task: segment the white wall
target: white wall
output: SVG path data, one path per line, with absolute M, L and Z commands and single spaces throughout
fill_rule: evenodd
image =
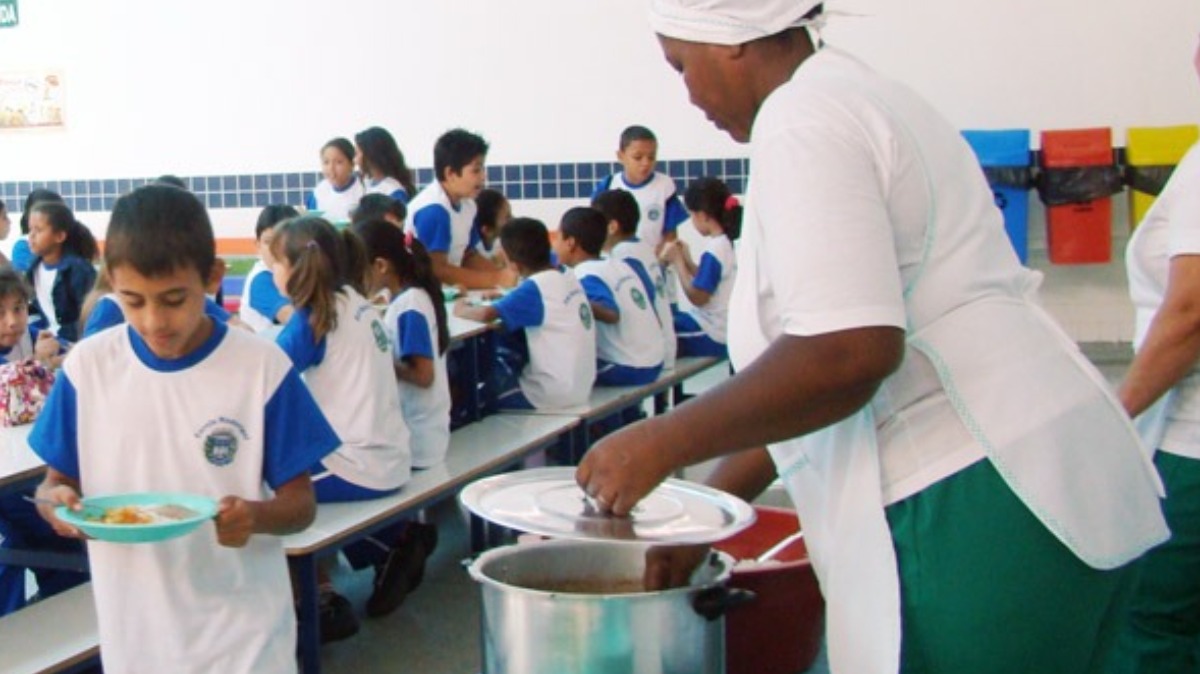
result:
M 493 142 L 492 163 L 596 160 L 610 158 L 620 128 L 637 120 L 658 130 L 666 158 L 741 156 L 743 150 L 716 132 L 688 105 L 682 85 L 662 61 L 644 18 L 645 0 L 458 0 L 440 2 L 357 0 L 208 0 L 202 3 L 150 0 L 24 0 L 19 28 L 0 31 L 0 71 L 55 67 L 65 75 L 68 120 L 65 132 L 0 132 L 0 180 L 123 177 L 164 173 L 207 174 L 315 170 L 317 150 L 324 141 L 377 123 L 390 128 L 414 165 L 429 166 L 431 141 L 444 129 L 459 125 L 478 130 Z M 1189 58 L 1200 23 L 1200 4 L 1192 0 L 1085 0 L 981 2 L 973 0 L 925 0 L 915 4 L 888 0 L 833 0 L 828 6 L 863 13 L 863 17 L 833 17 L 826 36 L 924 93 L 963 128 L 1168 125 L 1200 119 L 1200 92 Z

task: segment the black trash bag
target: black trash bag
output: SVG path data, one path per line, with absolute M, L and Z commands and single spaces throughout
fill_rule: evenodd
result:
M 1031 189 L 1034 183 L 1032 167 L 1028 166 L 984 166 L 983 170 L 989 184 L 994 188 L 1011 188 L 1023 190 Z
M 1125 177 L 1125 183 L 1134 190 L 1157 197 L 1162 191 L 1175 169 L 1175 165 L 1159 165 L 1137 166 L 1130 165 L 1126 166 Z
M 1048 206 L 1087 202 L 1111 196 L 1123 190 L 1124 184 L 1121 168 L 1114 165 L 1043 169 L 1036 178 L 1035 183 L 1041 201 Z

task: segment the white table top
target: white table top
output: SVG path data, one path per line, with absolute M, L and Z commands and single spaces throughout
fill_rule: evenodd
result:
M 44 464 L 29 446 L 27 440 L 33 426 L 32 423 L 14 427 L 0 427 L 0 488 L 37 477 L 44 469 Z

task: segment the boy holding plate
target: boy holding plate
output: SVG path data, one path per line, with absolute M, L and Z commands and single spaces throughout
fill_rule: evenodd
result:
M 219 501 L 213 525 L 173 539 L 138 546 L 88 540 L 103 664 L 105 671 L 236 672 L 295 672 L 295 616 L 281 536 L 309 526 L 316 510 L 308 469 L 340 443 L 285 355 L 271 343 L 213 320 L 204 313 L 205 287 L 216 259 L 211 224 L 203 206 L 191 193 L 167 186 L 148 185 L 120 198 L 114 208 L 104 251 L 106 268 L 128 324 L 81 341 L 68 357 L 28 442 L 49 467 L 37 495 L 80 511 L 81 489 L 90 497 L 152 491 L 196 493 Z M 53 516 L 54 507 L 42 505 L 41 513 L 62 536 L 82 537 L 78 530 Z

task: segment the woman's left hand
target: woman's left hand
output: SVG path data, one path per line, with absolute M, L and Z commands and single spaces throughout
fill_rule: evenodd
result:
M 637 503 L 659 485 L 677 466 L 671 465 L 668 454 L 659 444 L 653 431 L 655 421 L 651 419 L 628 426 L 602 439 L 588 450 L 576 472 L 576 481 L 597 503 L 602 510 L 618 516 L 627 516 Z

